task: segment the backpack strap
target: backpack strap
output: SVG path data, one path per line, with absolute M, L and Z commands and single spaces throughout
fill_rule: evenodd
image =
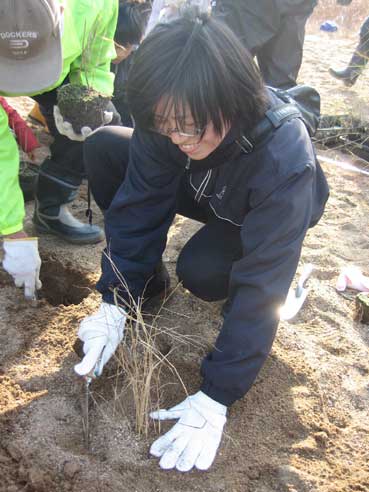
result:
M 253 129 L 247 136 L 242 134 L 237 143 L 245 153 L 251 153 L 256 145 L 265 139 L 285 122 L 295 118 L 303 119 L 301 113 L 294 103 L 283 103 L 273 107 L 266 111 L 264 117 Z

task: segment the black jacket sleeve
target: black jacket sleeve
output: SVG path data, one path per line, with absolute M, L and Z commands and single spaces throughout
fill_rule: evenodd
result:
M 130 144 L 130 158 L 126 176 L 105 215 L 105 228 L 107 245 L 102 258 L 102 274 L 96 288 L 102 293 L 104 302 L 114 303 L 114 291 L 123 299 L 130 304 L 133 299 L 136 303 L 143 292 L 146 283 L 153 273 L 156 265 L 160 260 L 166 245 L 167 233 L 175 214 L 176 193 L 184 167 L 173 161 L 170 152 L 165 149 L 166 144 L 162 137 L 135 130 Z
M 280 178 L 272 191 L 262 199 L 256 190 L 255 206 L 246 216 L 241 232 L 243 251 L 243 257 L 233 265 L 230 279 L 229 296 L 231 307 L 216 342 L 214 350 L 204 359 L 202 366 L 203 383 L 202 390 L 210 397 L 226 405 L 230 405 L 248 391 L 269 354 L 275 335 L 279 319 L 278 308 L 284 301 L 298 264 L 303 240 L 311 220 L 313 200 L 313 183 L 315 168 L 314 164 L 307 164 L 296 169 L 287 176 Z

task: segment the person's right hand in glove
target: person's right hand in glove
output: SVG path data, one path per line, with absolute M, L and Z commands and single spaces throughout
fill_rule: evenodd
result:
M 116 350 L 123 337 L 126 320 L 126 314 L 124 310 L 114 305 L 103 302 L 96 313 L 87 317 L 81 322 L 78 333 L 78 336 L 83 343 L 83 351 L 85 355 L 81 362 L 73 367 L 77 375 L 84 376 L 94 374 L 94 376 L 101 376 L 104 366 Z
M 29 237 L 24 233 L 5 237 L 3 241 L 4 256 L 3 263 L 3 268 L 12 276 L 17 287 L 24 287 L 24 294 L 26 299 L 31 300 L 36 299 L 36 289 L 40 289 L 42 286 L 39 276 L 40 273 L 41 261 L 38 250 L 38 239 L 34 237 Z

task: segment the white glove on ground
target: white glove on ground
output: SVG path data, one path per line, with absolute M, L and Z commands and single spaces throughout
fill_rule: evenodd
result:
M 78 337 L 84 342 L 83 347 L 84 357 L 80 363 L 74 366 L 75 372 L 81 376 L 89 375 L 93 371 L 94 376 L 101 376 L 104 366 L 114 353 L 122 339 L 126 320 L 126 314 L 122 308 L 103 302 L 96 313 L 85 318 L 80 324 L 78 332 Z
M 81 127 L 81 131 L 80 135 L 75 132 L 71 123 L 67 121 L 65 121 L 57 105 L 53 109 L 55 124 L 57 129 L 59 133 L 65 136 L 74 141 L 83 141 L 97 129 L 93 130 L 87 126 Z M 103 118 L 103 126 L 111 122 L 113 118 L 113 112 L 104 111 Z
M 38 250 L 38 238 L 27 238 L 15 239 L 4 239 L 3 244 L 4 251 L 3 268 L 12 276 L 17 287 L 24 287 L 24 294 L 26 299 L 31 300 L 36 299 L 36 290 L 41 288 L 42 284 L 39 278 L 41 262 Z
M 195 395 L 187 397 L 184 401 L 168 410 L 161 410 L 151 413 L 150 417 L 158 420 L 179 419 L 172 429 L 155 441 L 150 448 L 150 454 L 156 457 L 161 457 L 159 464 L 162 469 L 170 469 L 175 468 L 181 472 L 190 471 L 194 466 L 200 470 L 207 470 L 214 461 L 221 439 L 223 428 L 226 422 L 227 407 L 215 401 L 199 390 Z
M 364 276 L 360 268 L 356 266 L 349 266 L 341 269 L 341 271 L 336 284 L 336 289 L 339 291 L 344 291 L 348 288 L 354 289 L 363 292 L 369 292 L 369 277 Z

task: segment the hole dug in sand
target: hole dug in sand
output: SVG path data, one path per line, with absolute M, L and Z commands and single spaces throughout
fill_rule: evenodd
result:
M 40 292 L 40 297 L 44 299 L 53 306 L 57 306 L 62 305 L 67 306 L 80 304 L 91 292 L 94 286 L 94 282 L 83 272 L 72 267 L 70 263 L 64 264 L 54 257 L 43 258 L 40 276 L 42 283 L 42 288 Z

